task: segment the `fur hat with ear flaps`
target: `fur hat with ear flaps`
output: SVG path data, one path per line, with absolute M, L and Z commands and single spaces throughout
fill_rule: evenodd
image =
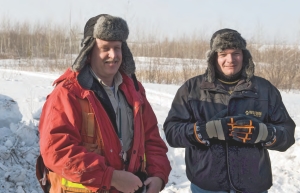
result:
M 217 52 L 224 51 L 222 50 L 229 49 L 241 49 L 243 53 L 243 61 L 242 76 L 246 77 L 246 80 L 249 81 L 254 74 L 254 64 L 252 60 L 252 57 L 250 53 L 246 48 L 247 44 L 245 40 L 241 35 L 240 33 L 235 30 L 225 28 L 217 31 L 213 34 L 211 39 L 210 42 L 210 49 L 207 53 L 207 60 L 208 66 L 206 72 L 206 77 L 208 82 L 214 82 L 215 80 L 215 76 Z
M 97 16 L 90 18 L 87 22 L 84 29 L 84 38 L 82 41 L 81 46 L 83 46 L 79 53 L 78 57 L 75 60 L 72 66 L 72 71 L 80 71 L 86 64 L 88 54 L 93 47 L 95 43 L 96 38 L 108 41 L 122 41 L 122 63 L 120 67 L 122 71 L 129 75 L 135 73 L 135 63 L 131 52 L 126 42 L 129 34 L 129 30 L 126 21 L 119 17 L 112 16 L 107 14 L 102 14 Z

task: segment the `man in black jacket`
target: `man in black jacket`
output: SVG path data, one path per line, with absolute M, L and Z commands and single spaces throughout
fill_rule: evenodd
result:
M 295 124 L 289 115 L 282 101 L 280 93 L 271 83 L 263 78 L 254 75 L 254 65 L 251 54 L 246 47 L 246 41 L 237 31 L 230 29 L 221 29 L 214 33 L 210 42 L 210 50 L 207 55 L 208 68 L 205 73 L 190 79 L 183 84 L 178 90 L 164 125 L 164 129 L 169 146 L 175 147 L 186 148 L 186 153 L 185 157 L 187 178 L 191 181 L 191 189 L 193 193 L 224 193 L 228 192 L 259 193 L 265 193 L 272 185 L 272 178 L 271 165 L 268 150 L 286 151 L 295 141 L 294 136 Z

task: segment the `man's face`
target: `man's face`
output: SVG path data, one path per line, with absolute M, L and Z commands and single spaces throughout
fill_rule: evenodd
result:
M 217 68 L 219 71 L 224 73 L 225 75 L 230 76 L 237 74 L 242 68 L 243 64 L 243 54 L 242 50 L 238 49 L 226 49 L 222 51 L 217 53 Z
M 117 72 L 122 62 L 122 49 L 121 51 L 122 42 L 120 41 L 107 41 L 99 39 L 96 39 L 95 45 L 92 49 L 90 61 L 91 62 L 91 66 L 93 70 L 99 78 L 103 80 L 112 79 Z

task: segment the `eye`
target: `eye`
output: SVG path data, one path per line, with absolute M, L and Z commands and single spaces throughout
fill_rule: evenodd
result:
M 102 50 L 101 51 L 105 52 L 109 51 L 109 48 L 105 47 L 104 47 L 100 49 Z

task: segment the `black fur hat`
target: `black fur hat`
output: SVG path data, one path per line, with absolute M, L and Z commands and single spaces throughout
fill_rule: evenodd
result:
M 242 37 L 240 33 L 235 30 L 225 28 L 217 31 L 212 35 L 212 37 L 210 41 L 210 49 L 207 53 L 207 59 L 208 67 L 206 71 L 206 77 L 208 82 L 213 82 L 215 81 L 215 77 L 216 61 L 217 53 L 226 49 L 241 49 L 243 53 L 243 62 L 242 75 L 247 78 L 245 79 L 248 81 L 250 80 L 254 73 L 254 64 L 252 60 L 252 57 L 250 53 L 246 48 L 247 44 L 245 39 Z
M 122 41 L 122 62 L 121 67 L 122 71 L 128 74 L 133 74 L 135 71 L 135 63 L 131 52 L 126 42 L 129 34 L 129 30 L 126 22 L 124 19 L 106 14 L 101 14 L 96 16 L 89 19 L 86 24 L 84 30 L 84 37 L 81 44 L 82 48 L 78 56 L 75 60 L 72 66 L 72 71 L 79 71 L 85 66 L 87 58 L 89 52 L 95 44 L 95 40 L 96 38 L 108 41 Z

